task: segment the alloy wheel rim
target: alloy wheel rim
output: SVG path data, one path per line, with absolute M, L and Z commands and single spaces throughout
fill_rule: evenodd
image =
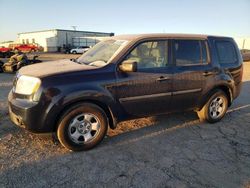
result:
M 100 121 L 98 117 L 93 114 L 89 113 L 85 113 L 78 115 L 72 119 L 72 120 L 69 125 L 68 130 L 69 136 L 72 141 L 77 144 L 84 144 L 91 141 L 92 140 L 99 134 L 100 130 Z
M 220 118 L 223 114 L 225 110 L 226 106 L 225 99 L 223 97 L 219 96 L 215 98 L 214 98 L 210 104 L 209 108 L 209 112 L 210 116 L 214 119 L 216 119 Z

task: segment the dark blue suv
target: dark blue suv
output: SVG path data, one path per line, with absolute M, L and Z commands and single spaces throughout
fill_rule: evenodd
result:
M 71 150 L 77 151 L 90 149 L 99 143 L 104 137 L 109 127 L 115 129 L 118 122 L 134 118 L 179 111 L 190 110 L 196 111 L 200 119 L 213 123 L 222 119 L 231 103 L 240 93 L 243 72 L 242 59 L 238 47 L 232 38 L 202 35 L 160 34 L 145 34 L 143 35 L 128 35 L 112 37 L 97 44 L 78 59 L 72 60 L 67 59 L 27 66 L 22 68 L 17 74 L 14 80 L 13 87 L 8 96 L 10 117 L 15 124 L 35 133 L 51 133 L 56 132 L 58 138 L 62 145 Z

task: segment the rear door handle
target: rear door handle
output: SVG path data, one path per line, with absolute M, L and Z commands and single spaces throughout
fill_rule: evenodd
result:
M 158 82 L 169 80 L 171 78 L 166 76 L 162 76 L 158 78 L 157 77 L 156 81 L 160 81 Z

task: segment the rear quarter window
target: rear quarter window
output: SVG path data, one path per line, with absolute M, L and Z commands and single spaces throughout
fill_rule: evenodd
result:
M 196 65 L 208 64 L 207 47 L 206 42 L 201 40 L 193 40 L 177 39 L 175 40 L 174 41 L 174 50 L 175 62 L 177 66 Z
M 216 47 L 217 51 L 220 64 L 231 64 L 237 62 L 237 57 L 234 45 L 231 42 L 227 41 L 217 41 L 216 43 Z

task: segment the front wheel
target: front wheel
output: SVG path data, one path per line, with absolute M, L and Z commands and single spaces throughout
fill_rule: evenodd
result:
M 72 107 L 63 114 L 59 121 L 57 131 L 57 135 L 60 142 L 64 147 L 70 150 L 75 151 L 79 151 L 86 150 L 90 149 L 94 147 L 102 141 L 107 132 L 108 127 L 108 123 L 107 118 L 105 112 L 101 108 L 96 105 L 88 103 L 82 103 L 84 104 L 79 104 Z
M 200 120 L 204 120 L 210 123 L 214 123 L 220 121 L 225 115 L 227 111 L 228 107 L 228 98 L 224 92 L 220 90 L 216 90 L 212 96 L 211 94 L 211 96 L 207 102 L 200 111 L 197 112 L 198 116 L 199 116 Z

